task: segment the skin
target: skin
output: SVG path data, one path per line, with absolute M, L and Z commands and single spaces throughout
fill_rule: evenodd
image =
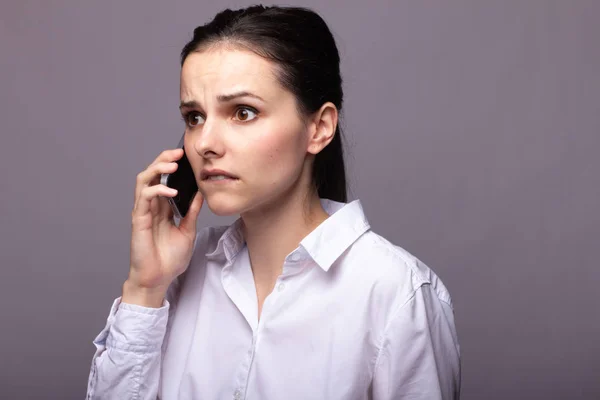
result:
M 211 210 L 218 215 L 240 215 L 243 222 L 243 233 L 248 247 L 258 300 L 259 316 L 265 299 L 273 289 L 276 279 L 282 273 L 284 258 L 298 246 L 299 242 L 328 217 L 311 182 L 311 170 L 315 156 L 333 139 L 338 119 L 337 108 L 331 103 L 326 103 L 316 112 L 310 115 L 300 115 L 295 97 L 279 83 L 276 76 L 277 65 L 246 49 L 221 45 L 189 54 L 182 67 L 180 91 L 181 109 L 186 125 L 184 148 L 195 174 L 202 196 Z M 235 181 L 224 183 L 208 182 L 200 179 L 200 173 L 203 168 L 224 170 L 238 177 Z M 217 97 L 245 91 L 261 98 L 246 95 L 227 101 L 220 101 Z

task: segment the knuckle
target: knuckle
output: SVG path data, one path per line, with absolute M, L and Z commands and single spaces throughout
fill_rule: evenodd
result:
M 151 197 L 156 197 L 159 193 L 161 187 L 160 183 L 155 185 L 146 187 L 142 190 L 143 196 L 146 199 L 153 198 Z
M 145 198 L 149 197 L 151 193 L 152 187 L 146 187 L 142 189 L 140 193 L 141 197 Z
M 166 163 L 164 162 L 160 162 L 156 164 L 154 168 L 154 173 L 156 173 L 156 174 L 164 172 Z

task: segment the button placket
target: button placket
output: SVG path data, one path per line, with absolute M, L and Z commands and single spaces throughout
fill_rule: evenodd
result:
M 233 396 L 234 400 L 241 400 L 242 398 L 242 392 L 240 388 L 236 389 Z
M 252 359 L 253 353 L 254 355 L 256 340 L 256 334 L 254 334 L 252 340 L 252 342 L 250 348 L 247 353 L 249 358 Z

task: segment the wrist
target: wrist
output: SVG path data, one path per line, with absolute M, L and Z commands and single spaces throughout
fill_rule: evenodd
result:
M 163 306 L 163 302 L 167 292 L 168 286 L 151 287 L 153 288 L 139 286 L 129 280 L 126 280 L 123 285 L 121 302 L 131 304 L 152 308 L 159 308 Z

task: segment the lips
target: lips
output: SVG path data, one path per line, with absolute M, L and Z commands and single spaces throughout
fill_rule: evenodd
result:
M 226 171 L 217 169 L 212 169 L 210 170 L 202 170 L 200 176 L 201 180 L 207 180 L 209 177 L 214 176 L 220 176 L 218 175 L 224 176 L 231 179 L 239 179 L 238 177 Z

